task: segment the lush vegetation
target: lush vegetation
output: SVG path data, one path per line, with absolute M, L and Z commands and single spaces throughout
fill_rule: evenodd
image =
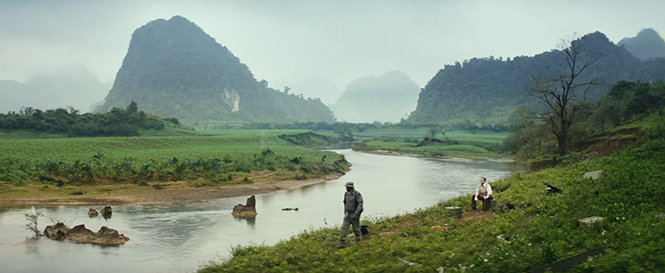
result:
M 417 108 L 406 121 L 410 123 L 425 123 L 446 125 L 468 122 L 475 124 L 492 124 L 496 126 L 510 126 L 511 113 L 521 105 L 535 106 L 534 101 L 526 93 L 524 88 L 533 76 L 548 73 L 552 67 L 558 67 L 563 61 L 558 50 L 553 50 L 530 57 L 522 56 L 511 58 L 475 58 L 451 65 L 447 65 L 436 74 L 426 85 L 420 95 Z M 608 85 L 622 79 L 631 80 L 654 81 L 665 75 L 665 57 L 642 62 L 624 49 L 612 43 L 601 33 L 597 32 L 581 37 L 581 41 L 588 45 L 587 49 L 602 56 L 592 72 L 585 75 L 581 82 L 596 79 L 607 85 L 598 85 L 587 92 L 587 99 L 596 100 L 608 92 Z
M 402 153 L 413 154 L 417 154 L 425 156 L 463 156 L 467 157 L 471 156 L 494 157 L 498 156 L 504 152 L 502 141 L 507 137 L 507 133 L 452 131 L 443 133 L 434 127 L 406 130 L 369 130 L 365 132 L 355 134 L 356 139 L 365 140 L 355 144 L 353 149 L 363 151 L 374 151 L 381 150 Z
M 148 115 L 144 112 L 138 110 L 138 106 L 136 102 L 132 101 L 125 109 L 113 108 L 110 112 L 102 114 L 94 114 L 90 113 L 80 114 L 79 111 L 72 108 L 66 109 L 60 108 L 53 110 L 48 110 L 44 111 L 27 107 L 22 108 L 19 113 L 11 112 L 7 114 L 0 114 L 0 129 L 7 131 L 25 130 L 37 133 L 41 133 L 74 137 L 87 136 L 135 136 L 139 135 L 143 132 L 150 131 L 152 132 L 164 130 L 167 122 L 169 127 L 178 127 L 179 121 L 174 118 L 163 119 L 158 117 Z
M 362 242 L 343 249 L 335 248 L 340 230 L 336 227 L 305 231 L 273 246 L 257 245 L 239 246 L 233 249 L 231 260 L 201 268 L 199 272 L 436 272 L 441 268 L 447 272 L 522 272 L 599 247 L 605 248 L 606 254 L 573 268 L 570 272 L 656 272 L 665 267 L 665 208 L 661 205 L 665 200 L 665 189 L 662 185 L 665 175 L 661 170 L 665 162 L 665 133 L 642 138 L 633 148 L 609 157 L 597 157 L 590 155 L 580 162 L 529 174 L 519 174 L 493 184 L 498 202 L 515 204 L 517 208 L 484 213 L 467 210 L 470 196 L 461 196 L 414 213 L 385 218 L 363 220 L 363 224 L 370 225 L 370 235 L 365 237 Z M 449 206 L 464 206 L 464 218 L 455 220 L 445 208 Z M 599 180 L 583 179 L 581 174 L 599 169 L 605 170 L 605 176 Z M 578 219 L 599 215 L 605 220 L 590 226 L 579 225 Z M 564 190 L 559 194 L 547 193 L 541 180 Z M 421 264 L 413 266 L 399 260 Z
M 582 105 L 573 121 L 568 147 L 573 153 L 569 157 L 576 157 L 579 152 L 594 144 L 604 142 L 629 142 L 636 139 L 639 134 L 658 135 L 665 129 L 665 114 L 663 110 L 665 103 L 665 83 L 661 80 L 652 83 L 635 81 L 622 81 L 615 82 L 611 87 L 609 93 L 597 102 L 588 102 Z M 557 141 L 547 123 L 534 118 L 534 113 L 526 108 L 520 108 L 515 113 L 513 132 L 504 143 L 507 150 L 523 160 L 535 160 L 557 156 Z M 634 129 L 637 126 L 642 126 L 641 130 Z M 637 123 L 638 119 L 642 123 Z
M 36 139 L 5 139 L 0 141 L 0 184 L 21 186 L 32 182 L 50 184 L 54 181 L 40 181 L 40 176 L 53 177 L 64 181 L 64 185 L 88 185 L 131 182 L 145 184 L 146 181 L 187 181 L 200 185 L 221 185 L 241 181 L 250 182 L 252 171 L 267 171 L 275 174 L 276 179 L 299 179 L 346 171 L 346 162 L 343 156 L 331 152 L 319 151 L 290 144 L 278 136 L 299 133 L 293 131 L 210 131 L 208 136 L 164 137 L 64 138 Z

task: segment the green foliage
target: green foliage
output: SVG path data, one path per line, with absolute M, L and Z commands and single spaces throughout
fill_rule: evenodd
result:
M 568 145 L 573 152 L 585 149 L 591 144 L 609 136 L 619 136 L 623 135 L 622 131 L 641 131 L 647 138 L 654 139 L 662 137 L 665 132 L 665 120 L 663 112 L 665 105 L 665 83 L 661 80 L 652 83 L 623 81 L 614 83 L 608 95 L 603 97 L 596 103 L 581 104 L 573 124 L 570 129 Z M 514 113 L 512 134 L 504 142 L 506 149 L 519 158 L 529 160 L 556 156 L 556 140 L 550 131 L 549 126 L 543 123 L 533 119 L 534 114 L 527 109 L 521 108 Z M 632 133 L 631 137 L 635 138 L 640 133 Z
M 53 110 L 42 111 L 38 109 L 32 109 L 18 113 L 0 114 L 0 129 L 19 130 L 31 130 L 35 132 L 40 132 L 54 134 L 62 134 L 73 137 L 88 136 L 137 136 L 144 130 L 163 130 L 165 126 L 163 121 L 156 117 L 149 116 L 142 111 L 138 111 L 138 106 L 133 100 L 126 110 L 114 108 L 109 112 L 104 114 L 92 114 L 88 113 L 80 115 L 77 110 L 71 108 L 68 110 L 61 108 Z
M 661 170 L 665 162 L 665 140 L 660 139 L 645 142 L 631 150 L 609 157 L 591 160 L 530 174 L 518 174 L 492 184 L 497 189 L 496 198 L 500 203 L 522 204 L 528 202 L 534 206 L 511 210 L 482 213 L 464 209 L 465 218 L 453 219 L 445 207 L 454 206 L 468 207 L 469 195 L 461 196 L 412 213 L 390 217 L 363 220 L 363 224 L 370 224 L 370 234 L 359 244 L 350 243 L 346 249 L 335 249 L 340 228 L 332 227 L 305 231 L 273 246 L 238 246 L 233 248 L 233 257 L 227 261 L 201 268 L 199 272 L 437 272 L 441 267 L 446 272 L 523 272 L 600 247 L 606 248 L 606 254 L 572 268 L 569 272 L 657 272 L 665 266 L 665 210 L 662 205 L 665 200 L 665 189 L 662 185 L 665 175 Z M 605 169 L 605 176 L 599 180 L 582 179 L 582 173 L 598 169 Z M 578 220 L 590 216 L 602 216 L 605 220 L 590 226 L 579 225 Z M 562 194 L 550 194 L 545 191 L 541 180 L 564 190 Z M 413 267 L 400 263 L 399 258 L 422 265 Z
M 442 140 L 438 139 L 432 140 L 426 137 L 424 141 L 421 136 L 431 135 L 431 129 L 423 129 L 419 130 L 409 130 L 405 129 L 399 130 L 369 130 L 359 135 L 365 139 L 379 139 L 377 140 L 369 140 L 357 143 L 353 146 L 355 150 L 366 151 L 372 151 L 381 150 L 430 156 L 498 156 L 498 154 L 503 152 L 503 147 L 500 142 L 508 135 L 504 133 L 483 132 L 474 134 L 469 132 L 455 131 L 451 131 L 447 132 Z M 419 138 L 411 137 L 419 134 L 422 133 Z M 427 145 L 421 145 L 426 142 L 430 143 Z
M 543 74 L 561 63 L 560 51 L 553 50 L 530 57 L 524 56 L 504 59 L 491 57 L 474 58 L 453 64 L 445 65 L 424 87 L 419 97 L 417 109 L 409 115 L 406 123 L 420 123 L 439 124 L 457 120 L 466 120 L 475 124 L 499 124 L 509 128 L 511 113 L 521 105 L 536 106 L 532 99 L 524 93 L 524 86 L 534 75 Z M 589 79 L 600 78 L 609 83 L 625 79 L 638 79 L 644 81 L 655 81 L 665 76 L 665 59 L 659 58 L 646 61 L 640 61 L 625 50 L 609 41 L 602 33 L 596 32 L 580 38 L 589 44 L 589 48 L 597 51 L 604 56 L 594 68 L 594 72 L 584 76 L 581 82 L 585 82 Z M 587 92 L 587 99 L 595 101 L 608 92 L 607 86 L 596 86 Z
M 168 181 L 180 178 L 188 180 L 196 180 L 201 177 L 214 184 L 221 183 L 232 183 L 236 172 L 248 173 L 263 170 L 281 171 L 286 170 L 318 174 L 343 172 L 347 163 L 343 156 L 330 152 L 314 150 L 292 145 L 278 137 L 286 132 L 278 131 L 265 133 L 258 131 L 227 131 L 215 136 L 98 138 L 36 139 L 0 140 L 0 144 L 4 147 L 0 152 L 0 181 L 10 181 L 18 183 L 42 175 L 48 175 L 79 184 L 90 184 L 107 179 L 118 182 L 133 181 L 147 186 L 146 181 Z M 250 179 L 242 183 L 251 183 Z

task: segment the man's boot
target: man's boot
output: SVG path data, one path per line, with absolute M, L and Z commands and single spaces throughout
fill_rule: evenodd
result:
M 346 246 L 346 245 L 344 240 L 340 240 L 340 244 L 336 247 L 339 248 L 345 248 Z

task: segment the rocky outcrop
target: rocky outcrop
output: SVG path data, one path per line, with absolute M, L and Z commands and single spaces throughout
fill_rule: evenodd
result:
M 57 224 L 46 227 L 43 233 L 49 239 L 60 241 L 68 240 L 79 243 L 88 243 L 102 245 L 119 246 L 130 240 L 123 234 L 119 234 L 117 230 L 102 226 L 98 232 L 94 232 L 88 229 L 82 224 L 70 229 L 62 223 L 57 223 Z
M 255 207 L 256 205 L 255 195 L 251 195 L 247 200 L 245 205 L 239 204 L 233 207 L 232 215 L 235 217 L 242 218 L 251 218 L 256 217 L 258 213 L 257 212 Z

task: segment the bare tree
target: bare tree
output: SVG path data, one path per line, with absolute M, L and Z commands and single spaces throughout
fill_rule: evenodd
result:
M 558 145 L 558 152 L 559 156 L 564 156 L 567 152 L 567 148 L 569 137 L 569 130 L 575 119 L 575 115 L 580 108 L 581 104 L 586 100 L 586 94 L 590 87 L 599 84 L 597 80 L 592 79 L 586 76 L 600 58 L 600 54 L 585 45 L 581 39 L 564 40 L 560 43 L 558 52 L 563 60 L 560 66 L 557 66 L 553 72 L 546 75 L 540 75 L 534 76 L 526 88 L 529 95 L 533 96 L 542 101 L 546 104 L 547 108 L 546 112 L 541 114 L 551 131 L 556 137 Z

